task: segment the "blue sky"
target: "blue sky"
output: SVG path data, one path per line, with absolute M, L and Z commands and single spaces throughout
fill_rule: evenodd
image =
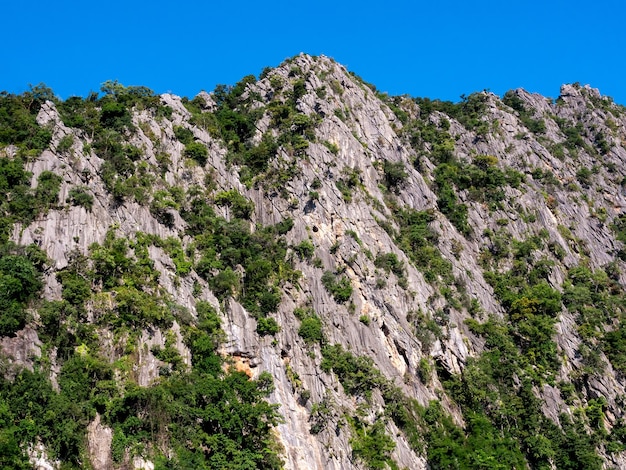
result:
M 19 94 L 33 84 L 44 82 L 62 98 L 99 90 L 101 83 L 114 78 L 126 85 L 145 85 L 158 93 L 169 92 L 191 97 L 203 90 L 211 91 L 217 83 L 233 84 L 247 74 L 258 75 L 265 66 L 274 66 L 300 52 L 330 56 L 384 92 L 458 101 L 460 95 L 488 89 L 499 95 L 518 86 L 556 99 L 561 83 L 590 84 L 619 103 L 626 104 L 626 35 L 623 24 L 626 19 L 626 3 L 622 0 L 598 0 L 594 2 L 550 0 L 469 1 L 451 0 L 447 2 L 423 1 L 356 2 L 319 0 L 315 2 L 257 1 L 207 2 L 182 0 L 176 2 L 119 0 L 103 2 L 33 0 L 27 3 L 7 2 L 3 7 L 3 25 L 0 36 L 3 47 L 0 63 L 0 89 Z

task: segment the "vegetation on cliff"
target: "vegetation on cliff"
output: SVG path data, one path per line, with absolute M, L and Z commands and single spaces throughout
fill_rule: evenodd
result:
M 308 417 L 306 438 L 322 447 L 343 440 L 351 449 L 333 449 L 325 463 L 360 465 L 371 469 L 401 468 L 419 457 L 428 468 L 479 468 L 596 469 L 626 461 L 626 382 L 624 173 L 626 164 L 624 109 L 589 89 L 572 84 L 556 102 L 515 90 L 500 98 L 486 92 L 470 94 L 457 103 L 410 97 L 388 97 L 327 59 L 303 57 L 203 95 L 190 99 L 155 95 L 150 89 L 105 82 L 100 93 L 60 100 L 42 84 L 21 95 L 0 94 L 0 334 L 3 351 L 0 362 L 0 464 L 7 468 L 29 468 L 39 447 L 62 468 L 85 468 L 93 452 L 87 437 L 96 417 L 111 433 L 109 464 L 124 469 L 140 456 L 158 468 L 280 468 L 292 457 L 278 431 L 289 411 L 277 399 L 292 394 L 291 408 Z M 68 213 L 94 225 L 69 240 Z M 37 339 L 24 347 L 32 357 L 19 357 L 7 351 L 32 332 Z M 256 348 L 268 362 L 250 370 L 250 349 Z M 46 252 L 60 237 L 62 248 Z

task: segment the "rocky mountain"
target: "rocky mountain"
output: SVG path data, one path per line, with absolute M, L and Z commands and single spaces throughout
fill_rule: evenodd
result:
M 383 94 L 329 58 L 300 55 L 274 68 L 189 99 L 109 82 L 86 98 L 58 99 L 42 85 L 20 95 L 0 94 L 0 336 L 2 376 L 0 385 L 0 461 L 3 468 L 167 469 L 172 468 L 400 469 L 404 468 L 575 469 L 626 468 L 626 316 L 626 192 L 626 109 L 588 86 L 564 85 L 556 101 L 518 89 L 499 97 L 489 92 L 473 93 L 457 103 Z

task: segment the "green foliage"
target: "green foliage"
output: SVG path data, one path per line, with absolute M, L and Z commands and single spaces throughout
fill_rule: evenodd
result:
M 358 395 L 370 396 L 373 389 L 379 387 L 385 383 L 384 377 L 375 367 L 372 359 L 366 356 L 354 356 L 350 351 L 345 351 L 339 343 L 334 345 L 327 345 L 322 348 L 323 359 L 321 363 L 321 367 L 323 371 L 328 372 L 332 371 L 336 374 L 346 393 L 357 396 Z
M 193 262 L 186 255 L 181 242 L 178 238 L 172 237 L 167 237 L 169 238 L 155 240 L 155 246 L 161 247 L 171 258 L 176 268 L 176 273 L 181 276 L 185 276 L 189 274 L 193 266 Z
M 497 167 L 497 159 L 489 155 L 482 155 L 475 158 L 473 164 L 463 164 L 457 161 L 439 164 L 435 170 L 435 182 L 437 187 L 438 203 L 441 212 L 445 214 L 455 227 L 464 234 L 468 234 L 470 230 L 467 221 L 467 206 L 458 202 L 454 189 L 467 190 L 470 198 L 478 202 L 487 202 L 492 210 L 502 208 L 502 203 L 505 198 L 503 187 L 507 185 L 518 187 L 523 178 L 521 174 L 511 169 L 504 172 Z
M 275 469 L 283 467 L 275 448 L 271 432 L 272 427 L 278 423 L 277 405 L 271 405 L 264 400 L 272 389 L 271 377 L 265 373 L 256 380 L 251 380 L 242 372 L 215 372 L 211 374 L 195 370 L 188 374 L 175 375 L 148 389 L 131 386 L 127 387 L 122 398 L 114 400 L 106 417 L 124 447 L 131 447 L 132 443 L 152 444 L 154 436 L 161 436 L 168 432 L 171 452 L 160 457 L 164 464 L 176 468 L 185 468 L 190 465 L 197 469 L 231 468 L 236 469 L 252 468 Z
M 190 158 L 194 160 L 198 163 L 203 166 L 207 163 L 208 159 L 208 151 L 205 145 L 199 142 L 191 142 L 185 145 L 184 153 L 185 157 Z
M 87 131 L 89 135 L 93 135 L 97 126 L 99 126 L 99 112 L 97 108 L 97 93 L 91 92 L 86 100 L 77 96 L 73 96 L 62 102 L 57 104 L 57 108 L 61 115 L 61 119 L 66 126 Z
M 626 214 L 622 214 L 614 218 L 611 227 L 615 234 L 617 239 L 625 245 L 626 245 Z M 621 260 L 626 260 L 626 248 L 622 248 L 618 250 L 617 255 Z
M 0 145 L 15 145 L 19 147 L 22 153 L 27 154 L 33 153 L 38 154 L 48 146 L 52 137 L 51 129 L 40 127 L 36 121 L 36 117 L 43 103 L 47 100 L 56 100 L 51 91 L 42 84 L 33 87 L 19 96 L 5 92 L 0 92 Z
M 415 98 L 414 100 L 420 108 L 421 112 L 427 116 L 434 111 L 440 111 L 457 120 L 467 129 L 475 131 L 479 135 L 485 135 L 488 130 L 488 123 L 483 118 L 487 109 L 488 94 L 484 93 L 473 93 L 468 96 L 462 95 L 459 103 L 453 103 L 448 101 L 432 100 L 425 98 Z
M 594 140 L 594 144 L 600 154 L 600 155 L 604 155 L 608 154 L 611 149 L 611 145 L 606 139 L 602 132 L 598 132 L 595 137 Z
M 363 461 L 368 469 L 387 469 L 388 465 L 395 465 L 391 459 L 390 454 L 395 448 L 395 443 L 391 437 L 386 434 L 385 429 L 385 420 L 379 417 L 370 425 L 355 419 L 353 426 L 354 434 L 350 442 L 352 449 L 353 455 Z
M 109 312 L 102 320 L 117 329 L 126 328 L 136 329 L 154 325 L 164 327 L 168 327 L 172 324 L 173 318 L 171 313 L 162 299 L 156 298 L 149 293 L 132 286 L 118 286 L 113 289 L 115 302 L 113 311 Z
M 313 244 L 310 240 L 303 240 L 300 244 L 293 246 L 293 249 L 299 257 L 301 259 L 311 259 L 314 253 L 315 248 Z
M 69 258 L 68 266 L 63 270 L 57 272 L 57 279 L 62 283 L 62 298 L 71 305 L 76 307 L 82 309 L 85 301 L 91 297 L 91 279 L 87 264 L 87 258 L 82 255 L 76 253 L 72 253 Z
M 14 439 L 9 443 L 11 453 L 2 457 L 2 459 L 8 458 L 23 466 L 23 449 L 29 444 L 40 442 L 46 446 L 46 451 L 51 458 L 63 458 L 64 461 L 76 466 L 79 462 L 84 430 L 89 418 L 89 410 L 69 397 L 76 394 L 71 392 L 66 380 L 63 380 L 62 393 L 58 394 L 54 392 L 45 374 L 38 371 L 32 372 L 23 369 L 12 382 L 3 377 L 0 381 L 0 408 L 4 407 L 5 416 L 11 424 L 2 431 Z M 62 372 L 65 378 L 68 372 Z
M 429 282 L 436 282 L 445 285 L 454 285 L 454 277 L 452 273 L 452 266 L 450 262 L 444 259 L 436 246 L 437 235 L 428 225 L 435 220 L 434 213 L 427 211 L 417 211 L 410 209 L 397 210 L 395 215 L 400 228 L 398 239 L 398 244 L 415 266 L 423 272 L 425 279 Z
M 180 209 L 180 205 L 174 197 L 172 192 L 169 190 L 158 190 L 153 193 L 151 202 L 149 208 L 152 215 L 161 223 L 169 227 L 173 227 L 175 220 L 174 211 Z
M 31 174 L 25 171 L 23 160 L 19 157 L 14 158 L 0 157 L 0 239 L 6 239 L 12 222 L 20 222 L 26 225 L 30 224 L 40 213 L 45 212 L 57 205 L 61 181 L 61 177 L 50 171 L 42 171 L 37 180 L 37 186 L 33 190 L 30 186 Z
M 105 156 L 105 162 L 100 169 L 105 185 L 117 202 L 121 202 L 128 198 L 132 198 L 141 205 L 147 203 L 155 181 L 155 177 L 147 163 L 143 161 L 137 161 L 141 154 L 140 150 L 130 145 L 123 145 L 121 135 L 114 133 L 108 133 L 111 139 L 111 147 L 102 147 L 103 141 L 94 142 L 94 146 L 98 145 L 97 151 Z
M 238 192 L 236 189 L 231 190 L 218 193 L 215 197 L 215 204 L 222 206 L 227 206 L 231 208 L 233 216 L 240 219 L 249 219 L 254 209 L 254 204 Z
M 56 149 L 57 152 L 64 153 L 68 152 L 72 147 L 74 143 L 74 136 L 71 134 L 67 134 L 62 137 L 59 142 Z
M 422 158 L 427 157 L 435 164 L 435 189 L 439 209 L 463 235 L 469 235 L 471 231 L 468 222 L 468 206 L 460 201 L 457 192 L 465 190 L 469 199 L 481 203 L 486 202 L 492 210 L 501 208 L 504 200 L 504 187 L 508 185 L 517 188 L 523 180 L 523 175 L 512 169 L 500 170 L 494 156 L 480 155 L 472 163 L 462 162 L 455 157 L 455 141 L 448 131 L 450 124 L 448 120 L 440 117 L 438 125 L 426 117 L 434 111 L 442 112 L 457 119 L 467 128 L 475 131 L 479 137 L 485 135 L 489 129 L 489 123 L 483 119 L 488 98 L 486 93 L 477 93 L 463 99 L 461 103 L 456 104 L 419 98 L 415 100 L 420 108 L 420 118 L 411 120 L 403 127 L 402 134 L 419 154 L 414 165 L 420 171 L 424 171 L 428 168 L 422 163 Z
M 36 216 L 36 202 L 29 185 L 31 174 L 25 171 L 23 162 L 19 157 L 12 159 L 2 157 L 0 160 L 0 193 L 2 197 L 0 200 L 0 207 L 2 218 L 2 240 L 7 240 L 9 231 L 11 226 L 14 221 L 20 221 L 29 222 Z
M 28 318 L 26 308 L 29 303 L 38 296 L 42 287 L 41 272 L 44 266 L 37 267 L 29 257 L 25 248 L 8 243 L 0 246 L 0 312 L 0 336 L 11 336 L 24 327 Z
M 384 177 L 385 185 L 388 190 L 396 190 L 405 184 L 408 174 L 402 162 L 392 162 L 385 160 L 383 166 Z
M 310 433 L 314 435 L 318 434 L 327 427 L 329 418 L 331 416 L 333 409 L 331 402 L 326 395 L 322 401 L 312 404 L 311 409 L 311 413 L 309 417 L 309 422 L 311 422 Z
M 104 162 L 100 169 L 100 175 L 104 181 L 105 186 L 118 203 L 130 198 L 141 204 L 147 203 L 155 181 L 156 169 L 151 168 L 142 160 L 143 150 L 128 144 L 128 140 L 137 130 L 132 123 L 132 111 L 147 110 L 157 120 L 164 116 L 171 115 L 171 109 L 161 104 L 160 98 L 150 90 L 144 87 L 127 87 L 116 82 L 103 83 L 102 90 L 105 95 L 100 98 L 97 93 L 92 93 L 86 98 L 72 97 L 57 106 L 65 125 L 79 129 L 92 140 L 91 148 Z
M 58 175 L 50 171 L 44 171 L 38 176 L 37 180 L 38 184 L 35 191 L 35 197 L 40 207 L 44 210 L 55 205 L 58 201 L 58 195 L 62 178 Z
M 262 110 L 252 108 L 253 97 L 249 95 L 245 98 L 242 96 L 246 90 L 248 84 L 254 83 L 256 79 L 252 74 L 245 77 L 233 87 L 228 87 L 224 85 L 218 85 L 213 92 L 213 97 L 217 105 L 217 109 L 214 113 L 216 124 L 215 135 L 221 138 L 228 146 L 230 158 L 241 163 L 245 163 L 245 154 L 252 146 L 250 140 L 256 130 L 255 124 L 262 114 Z M 257 170 L 263 167 L 272 152 L 272 147 L 267 140 L 257 151 L 258 153 L 250 158 Z
M 492 448 L 496 451 L 497 461 L 506 463 L 505 468 L 520 468 L 517 462 L 521 451 L 531 468 L 550 468 L 553 464 L 560 468 L 600 468 L 593 437 L 587 431 L 583 423 L 576 418 L 573 422 L 568 416 L 560 415 L 561 428 L 544 415 L 541 400 L 536 397 L 533 386 L 534 374 L 526 367 L 527 356 L 520 354 L 508 326 L 500 321 L 493 318 L 481 325 L 472 321 L 469 326 L 476 333 L 484 337 L 486 341 L 486 350 L 479 358 L 469 361 L 462 376 L 452 377 L 444 381 L 444 386 L 448 392 L 459 404 L 470 425 L 465 431 L 468 436 L 466 445 L 473 441 L 480 443 L 479 450 Z M 450 454 L 443 450 L 456 446 L 444 440 L 436 458 L 448 462 Z M 465 454 L 454 451 L 455 459 L 460 460 Z M 473 427 L 474 419 L 478 419 L 479 427 Z M 429 441 L 429 460 L 432 445 Z M 436 468 L 448 468 L 444 465 Z
M 321 281 L 324 286 L 334 298 L 336 302 L 343 303 L 350 299 L 352 293 L 352 286 L 350 280 L 346 277 L 343 276 L 338 279 L 334 273 L 330 271 L 325 271 L 322 276 Z
M 576 314 L 577 330 L 584 344 L 580 348 L 584 366 L 583 371 L 590 376 L 601 374 L 604 366 L 599 358 L 599 352 L 604 352 L 611 362 L 614 368 L 622 374 L 626 373 L 626 344 L 624 332 L 624 317 L 626 313 L 626 303 L 624 299 L 623 292 L 616 279 L 617 273 L 612 273 L 615 278 L 609 277 L 606 271 L 600 269 L 593 271 L 583 266 L 572 267 L 568 272 L 568 278 L 564 284 L 563 302 L 569 311 Z
M 584 186 L 582 187 L 588 188 L 591 184 L 591 179 L 592 173 L 591 169 L 590 169 L 586 167 L 582 167 L 577 171 L 576 176 L 577 180 Z
M 301 323 L 298 332 L 299 336 L 308 344 L 323 343 L 324 339 L 322 320 L 312 311 L 301 317 Z
M 278 150 L 278 143 L 270 133 L 266 133 L 259 144 L 250 147 L 244 153 L 241 161 L 235 159 L 236 162 L 245 164 L 251 173 L 256 173 L 265 171 L 267 169 L 269 161 L 275 157 Z
M 266 317 L 259 317 L 257 320 L 257 326 L 256 330 L 258 334 L 262 336 L 269 335 L 274 335 L 280 331 L 280 327 L 274 318 Z
M 236 218 L 247 216 L 253 205 L 236 191 L 228 191 L 219 196 L 220 202 L 225 204 L 231 201 L 234 207 L 233 218 L 229 221 L 217 216 L 214 211 L 203 199 L 192 199 L 181 214 L 189 224 L 189 233 L 194 235 L 196 246 L 202 255 L 195 268 L 198 274 L 207 279 L 215 294 L 221 299 L 231 296 L 237 297 L 248 311 L 258 318 L 276 310 L 281 298 L 278 286 L 286 279 L 294 280 L 295 273 L 286 262 L 287 246 L 282 234 L 287 232 L 294 222 L 283 221 L 275 226 L 259 227 L 251 233 L 249 222 Z M 240 267 L 244 268 L 245 276 L 241 280 L 239 275 Z
M 124 103 L 111 100 L 103 101 L 100 117 L 100 123 L 103 128 L 112 129 L 116 131 L 122 131 L 127 128 L 132 128 L 132 118 L 130 113 Z
M 194 135 L 192 131 L 185 127 L 181 126 L 175 126 L 174 129 L 175 138 L 186 146 L 194 142 Z
M 216 349 L 223 336 L 219 318 L 208 304 L 200 302 L 196 305 L 198 322 L 186 327 L 185 335 L 192 354 L 193 371 L 174 366 L 176 373 L 161 377 L 158 382 L 148 387 L 140 387 L 129 381 L 121 387 L 113 379 L 113 367 L 97 355 L 97 349 L 83 344 L 73 348 L 68 356 L 60 354 L 56 360 L 63 362 L 58 376 L 59 392 L 53 391 L 45 372 L 37 370 L 30 372 L 24 369 L 12 380 L 0 377 L 0 420 L 3 424 L 0 461 L 10 468 L 30 468 L 24 456 L 24 449 L 35 443 L 43 443 L 50 458 L 60 460 L 64 468 L 79 468 L 86 452 L 86 429 L 97 411 L 114 431 L 112 448 L 114 461 L 121 462 L 125 454 L 137 455 L 137 451 L 168 468 L 186 468 L 189 464 L 195 469 L 234 468 L 282 469 L 282 461 L 271 429 L 280 422 L 277 406 L 269 404 L 265 398 L 272 390 L 272 379 L 266 372 L 253 381 L 241 372 L 228 371 Z M 154 348 L 157 357 L 180 366 L 180 358 L 171 343 L 172 335 L 168 335 L 165 349 Z
M 436 173 L 437 195 L 438 196 L 437 203 L 439 209 L 462 234 L 467 235 L 471 232 L 467 219 L 467 207 L 464 203 L 459 203 L 457 196 L 452 186 L 447 180 L 443 171 L 438 166 Z
M 388 273 L 393 272 L 398 278 L 405 277 L 405 270 L 404 263 L 400 261 L 395 253 L 387 253 L 385 254 L 378 254 L 375 258 L 374 263 L 376 267 L 384 270 Z
M 521 350 L 525 359 L 537 372 L 540 376 L 553 373 L 558 367 L 559 363 L 556 353 L 556 345 L 553 340 L 555 332 L 554 326 L 556 318 L 562 307 L 561 296 L 559 292 L 551 288 L 544 279 L 536 279 L 530 286 L 525 276 L 511 272 L 500 275 L 493 273 L 487 273 L 485 277 L 494 288 L 495 292 L 508 314 L 511 327 L 510 333 Z M 527 279 L 533 279 L 532 275 Z
M 339 148 L 337 144 L 329 141 L 323 141 L 322 144 L 334 155 L 338 155 L 339 151 Z
M 104 97 L 73 98 L 57 105 L 64 121 L 93 142 L 92 148 L 104 161 L 100 174 L 118 202 L 130 197 L 143 204 L 151 203 L 150 210 L 164 220 L 169 209 L 180 209 L 189 224 L 189 234 L 196 239 L 186 252 L 178 239 L 165 239 L 138 233 L 131 239 L 122 238 L 111 229 L 102 243 L 90 245 L 89 258 L 73 253 L 66 268 L 57 272 L 62 300 L 42 303 L 35 324 L 44 352 L 55 351 L 60 392 L 51 389 L 46 360 L 35 365 L 35 372 L 17 372 L 10 381 L 0 377 L 0 465 L 9 468 L 31 468 L 23 450 L 41 441 L 52 459 L 60 459 L 63 468 L 77 468 L 84 464 L 86 427 L 97 411 L 114 431 L 113 450 L 116 462 L 141 452 L 163 468 L 281 468 L 280 451 L 271 430 L 280 420 L 276 407 L 264 399 L 271 391 L 271 378 L 264 373 L 255 381 L 238 372 L 229 372 L 216 349 L 223 337 L 218 316 L 207 304 L 197 304 L 198 322 L 171 301 L 158 284 L 158 275 L 148 254 L 149 245 L 160 246 L 172 259 L 180 276 L 191 272 L 194 244 L 207 267 L 203 273 L 214 287 L 225 274 L 223 290 L 238 296 L 245 308 L 260 319 L 262 333 L 274 334 L 279 328 L 275 320 L 266 317 L 280 303 L 280 284 L 298 279 L 286 260 L 287 245 L 283 237 L 294 225 L 289 218 L 274 226 L 250 228 L 249 219 L 254 205 L 236 192 L 187 200 L 169 189 L 151 195 L 155 179 L 138 148 L 127 144 L 134 131 L 132 109 L 153 109 L 156 117 L 167 114 L 149 90 L 110 82 L 103 85 Z M 24 168 L 22 148 L 15 158 L 0 157 L 0 226 L 4 243 L 14 221 L 29 223 L 41 212 L 57 205 L 61 177 L 45 171 L 31 190 L 31 176 Z M 26 307 L 36 307 L 46 255 L 39 250 L 3 245 L 0 255 L 1 334 L 12 334 L 27 322 Z M 153 353 L 172 367 L 162 369 L 159 381 L 147 388 L 134 386 L 135 373 L 126 368 L 133 356 L 137 331 L 170 326 L 176 314 L 192 355 L 193 370 L 186 370 L 169 333 L 164 348 L 153 347 Z M 24 103 L 28 117 L 23 140 L 9 142 L 33 151 L 38 126 L 32 126 L 40 102 Z M 113 366 L 100 355 L 98 333 L 111 328 L 118 362 Z M 94 201 L 87 188 L 77 187 L 70 190 L 66 202 L 91 209 Z M 231 207 L 231 221 L 216 216 L 209 204 L 211 200 Z M 312 124 L 303 114 L 290 120 L 300 134 Z M 63 152 L 72 147 L 66 138 L 56 150 Z M 3 100 L 0 106 L 0 132 L 3 115 Z
M 314 127 L 319 119 L 315 115 L 311 116 L 299 112 L 296 105 L 306 92 L 306 83 L 303 77 L 291 82 L 291 90 L 288 89 L 279 77 L 274 75 L 270 77 L 270 84 L 278 91 L 271 96 L 267 107 L 259 106 L 262 99 L 258 93 L 252 92 L 248 85 L 255 82 L 254 76 L 247 76 L 233 87 L 218 85 L 213 94 L 217 107 L 213 114 L 216 123 L 212 133 L 223 140 L 229 151 L 227 157 L 229 163 L 239 165 L 240 179 L 247 185 L 261 182 L 267 187 L 272 187 L 284 192 L 284 184 L 296 174 L 295 157 L 301 157 L 311 141 L 315 140 Z M 252 138 L 257 131 L 256 122 L 264 115 L 271 119 L 270 126 L 278 132 L 266 132 L 259 141 Z M 270 166 L 271 160 L 277 164 Z
M 84 207 L 87 211 L 91 211 L 93 204 L 94 200 L 93 196 L 89 193 L 87 187 L 74 187 L 69 190 L 67 202 L 71 203 L 72 205 Z
M 360 173 L 360 169 L 356 168 L 351 168 L 345 167 L 342 172 L 342 177 L 338 179 L 335 183 L 336 187 L 338 188 L 346 202 L 351 202 L 354 194 L 355 190 L 362 186 Z
M 120 83 L 116 80 L 114 81 L 108 80 L 101 85 L 101 92 L 105 94 L 100 101 L 104 103 L 114 101 L 122 104 L 129 109 L 134 107 L 139 110 L 147 109 L 151 111 L 156 118 L 171 115 L 172 109 L 162 104 L 158 95 L 155 95 L 154 91 L 144 86 L 126 86 Z M 92 99 L 92 94 L 87 99 Z
M 434 469 L 459 468 L 482 468 L 497 469 L 526 468 L 525 461 L 516 442 L 510 438 L 504 437 L 483 415 L 476 413 L 468 413 L 466 430 L 461 429 L 455 425 L 449 415 L 445 414 L 438 402 L 431 402 L 423 412 L 423 418 L 429 429 L 426 434 L 428 463 Z
M 152 260 L 148 257 L 147 248 L 147 240 L 141 238 L 141 233 L 133 245 L 134 257 L 131 253 L 128 240 L 116 236 L 115 231 L 110 229 L 102 246 L 94 242 L 89 248 L 89 252 L 92 263 L 92 271 L 90 271 L 94 284 L 101 285 L 105 290 L 114 294 L 110 309 L 106 309 L 99 321 L 112 326 L 116 329 L 131 328 L 140 328 L 152 325 L 167 327 L 171 324 L 173 317 L 164 298 L 160 296 L 156 296 L 151 292 L 156 286 L 158 274 L 154 269 Z
M 582 136 L 584 129 L 582 123 L 578 122 L 575 126 L 571 126 L 568 121 L 562 118 L 555 118 L 555 121 L 565 136 L 566 140 L 563 144 L 567 149 L 571 151 L 575 151 L 579 148 L 586 148 L 585 142 Z

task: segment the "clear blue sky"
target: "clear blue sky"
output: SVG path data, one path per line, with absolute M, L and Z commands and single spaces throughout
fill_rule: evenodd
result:
M 19 94 L 33 84 L 44 82 L 62 98 L 98 91 L 103 81 L 114 78 L 126 85 L 145 85 L 158 93 L 169 92 L 191 97 L 203 90 L 211 91 L 218 83 L 233 84 L 248 73 L 258 75 L 264 66 L 273 66 L 300 52 L 330 56 L 384 92 L 458 101 L 459 95 L 487 89 L 500 94 L 517 86 L 555 98 L 562 83 L 587 83 L 626 105 L 626 31 L 626 3 L 622 0 L 571 1 L 553 0 L 480 0 L 356 2 L 319 0 L 315 2 L 269 1 L 118 1 L 98 2 L 61 0 L 55 1 L 33 0 L 29 2 L 5 1 L 0 39 L 3 45 L 0 60 L 0 89 Z

